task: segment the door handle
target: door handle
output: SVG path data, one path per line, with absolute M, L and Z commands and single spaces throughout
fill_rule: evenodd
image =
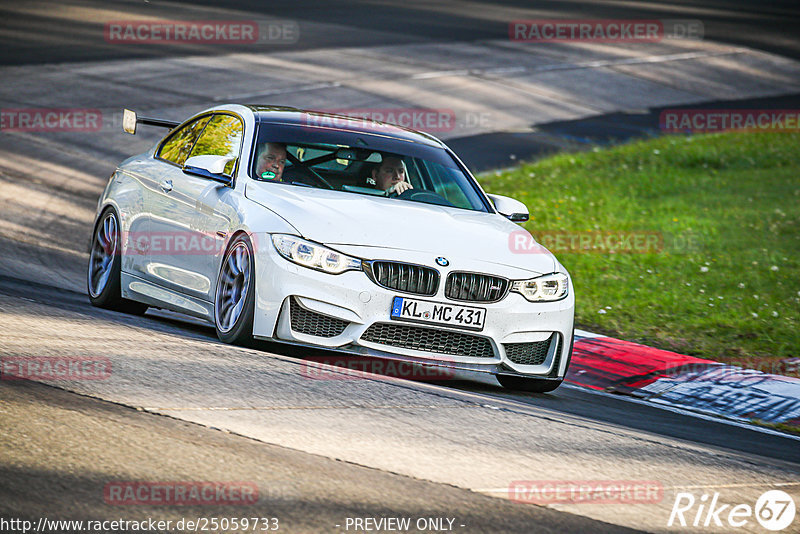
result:
M 172 180 L 165 180 L 167 179 L 160 181 L 160 187 L 164 192 L 168 192 L 172 191 L 173 187 L 173 183 Z

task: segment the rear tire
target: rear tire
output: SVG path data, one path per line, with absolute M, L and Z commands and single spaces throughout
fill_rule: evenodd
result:
M 144 314 L 149 307 L 145 304 L 122 298 L 121 293 L 121 244 L 119 219 L 114 209 L 109 207 L 102 213 L 94 230 L 91 245 L 87 276 L 87 291 L 92 305 L 103 308 L 121 312 L 139 315 Z
M 215 315 L 215 327 L 219 339 L 225 343 L 249 346 L 254 343 L 253 336 L 254 307 L 255 293 L 255 265 L 252 245 L 249 240 L 244 234 L 240 234 L 232 240 L 224 256 L 217 282 L 214 307 Z

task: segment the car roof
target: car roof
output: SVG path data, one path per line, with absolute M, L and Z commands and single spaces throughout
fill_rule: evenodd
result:
M 373 135 L 426 145 L 438 148 L 447 148 L 440 140 L 431 135 L 411 129 L 391 124 L 364 118 L 357 118 L 325 112 L 280 106 L 249 105 L 259 123 L 298 126 L 311 130 L 315 129 L 365 135 Z

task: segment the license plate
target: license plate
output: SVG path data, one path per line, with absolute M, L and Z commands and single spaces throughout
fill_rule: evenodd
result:
M 486 316 L 486 309 L 474 307 L 457 305 L 402 297 L 394 297 L 391 312 L 391 318 L 405 321 L 429 324 L 435 324 L 453 326 L 474 330 L 483 330 Z

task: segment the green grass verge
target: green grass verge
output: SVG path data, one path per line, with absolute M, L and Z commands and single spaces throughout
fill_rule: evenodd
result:
M 573 277 L 577 301 L 576 320 L 578 327 L 678 352 L 734 363 L 746 357 L 774 359 L 800 355 L 800 133 L 726 133 L 691 137 L 669 136 L 583 153 L 558 155 L 505 172 L 480 176 L 485 191 L 515 197 L 528 205 L 532 219 L 523 226 L 545 244 L 548 236 L 558 231 L 597 237 L 596 231 L 660 236 L 657 248 L 645 253 L 610 252 L 603 248 L 585 251 L 553 250 Z
M 763 427 L 796 435 L 800 436 L 800 427 L 793 426 L 782 423 L 771 423 L 759 420 L 750 420 L 751 424 Z

